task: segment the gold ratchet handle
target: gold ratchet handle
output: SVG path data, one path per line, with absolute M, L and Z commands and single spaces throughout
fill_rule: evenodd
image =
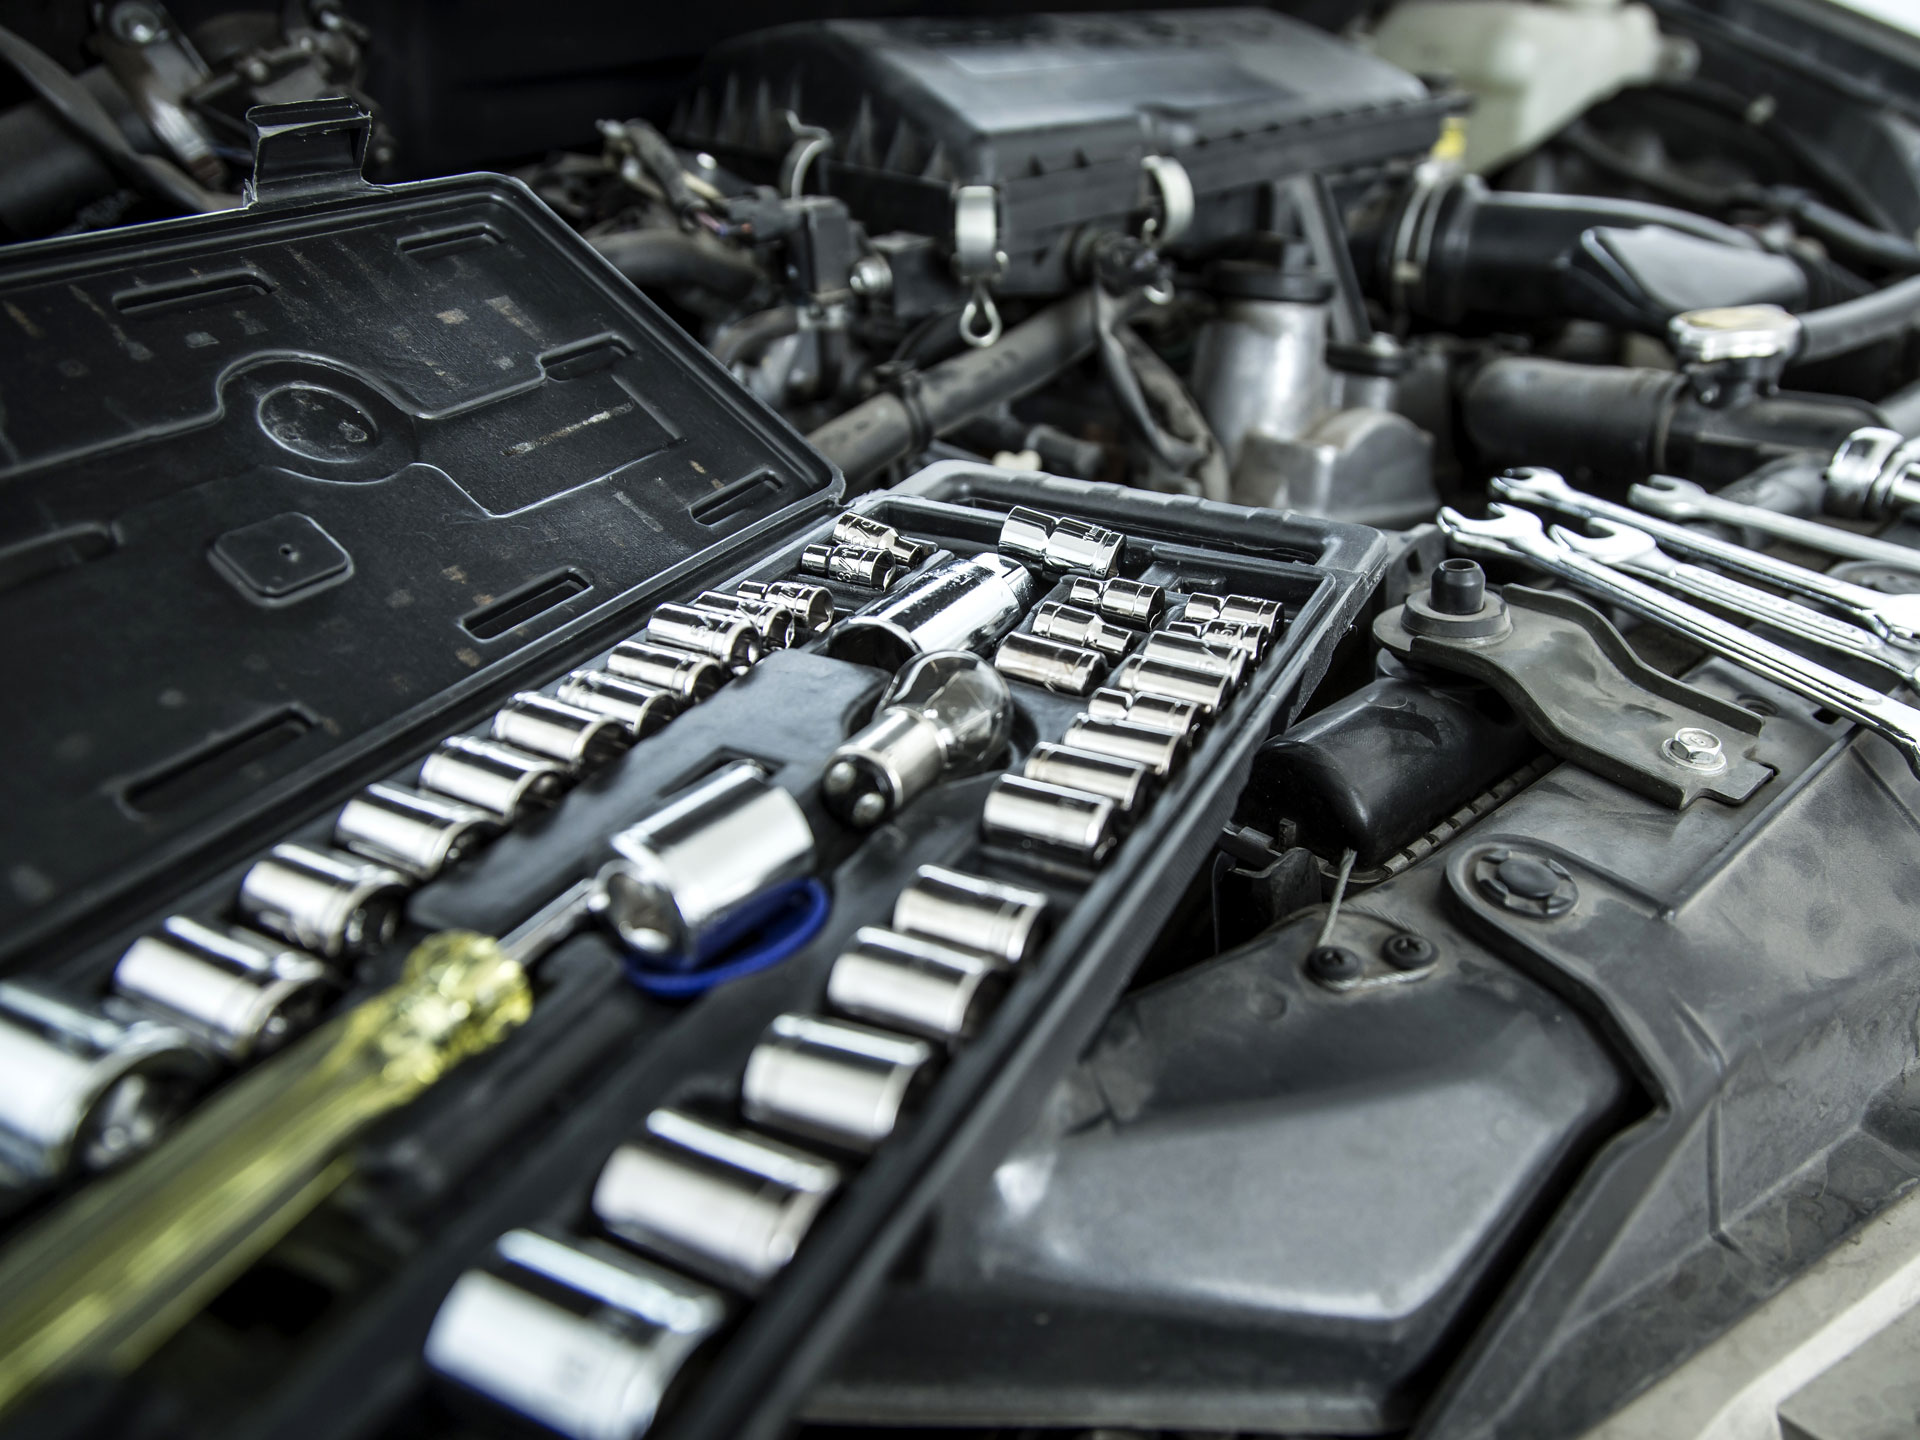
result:
M 163 1145 L 118 1173 L 99 1180 L 22 1233 L 0 1255 L 0 1413 L 37 1385 L 66 1371 L 123 1372 L 140 1362 L 347 1177 L 351 1166 L 344 1149 L 371 1121 L 412 1101 L 459 1062 L 498 1043 L 531 1014 L 532 995 L 525 970 L 498 940 L 454 930 L 431 936 L 413 949 L 400 982 L 350 1009 L 237 1081 L 191 1116 Z

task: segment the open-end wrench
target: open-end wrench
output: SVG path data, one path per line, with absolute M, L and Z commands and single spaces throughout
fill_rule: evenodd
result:
M 1910 571 L 1920 571 L 1920 551 L 1772 510 L 1722 499 L 1692 482 L 1674 477 L 1657 475 L 1629 489 L 1628 498 L 1633 508 L 1672 522 L 1706 521 L 1756 531 L 1815 551 Z
M 1779 685 L 1878 732 L 1897 747 L 1916 776 L 1920 778 L 1920 711 L 1871 689 L 1550 539 L 1537 515 L 1497 503 L 1486 520 L 1473 520 L 1448 507 L 1440 511 L 1439 525 L 1458 549 L 1521 562 L 1565 580 L 1579 588 L 1675 632 Z
M 1557 525 L 1549 529 L 1551 540 L 1617 570 L 1709 606 L 1718 607 L 1830 651 L 1864 661 L 1910 685 L 1920 681 L 1920 657 L 1858 626 L 1793 601 L 1667 555 L 1649 533 L 1606 520 L 1589 520 L 1588 525 L 1599 534 L 1588 536 Z
M 1490 488 L 1497 497 L 1584 519 L 1606 519 L 1645 531 L 1669 549 L 1833 607 L 1882 636 L 1910 645 L 1920 640 L 1920 595 L 1888 595 L 1789 563 L 1714 536 L 1645 515 L 1576 490 L 1553 470 L 1530 467 L 1507 472 L 1493 480 Z

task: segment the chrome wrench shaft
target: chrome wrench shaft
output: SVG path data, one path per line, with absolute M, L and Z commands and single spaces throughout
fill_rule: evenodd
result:
M 1920 571 L 1920 551 L 1886 541 L 1756 506 L 1726 500 L 1689 481 L 1667 476 L 1653 476 L 1645 483 L 1632 486 L 1627 495 L 1633 508 L 1672 522 L 1706 521 L 1751 530 L 1821 553 L 1911 571 Z

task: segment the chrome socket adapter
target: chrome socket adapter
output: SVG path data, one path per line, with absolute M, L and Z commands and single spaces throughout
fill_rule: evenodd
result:
M 1202 726 L 1203 719 L 1199 709 L 1190 702 L 1152 693 L 1134 693 L 1102 687 L 1088 697 L 1087 717 L 1094 720 L 1120 723 L 1156 730 L 1178 737 L 1183 744 L 1190 744 Z
M 715 1280 L 748 1291 L 757 1289 L 788 1265 L 818 1213 L 842 1182 L 835 1164 L 764 1136 L 717 1126 L 681 1111 L 661 1108 L 648 1115 L 643 1138 L 621 1146 L 608 1160 L 593 1191 L 592 1208 L 600 1223 L 621 1239 Z
M 1152 694 L 1189 703 L 1204 716 L 1212 716 L 1227 702 L 1232 687 L 1228 677 L 1216 669 L 1195 669 L 1184 664 L 1138 655 L 1121 662 L 1111 677 L 1112 687 L 1128 694 Z
M 314 955 L 333 960 L 356 956 L 389 940 L 396 930 L 409 881 L 399 870 L 342 852 L 315 850 L 299 844 L 281 844 L 250 868 L 241 880 L 237 904 L 251 924 L 291 942 Z
M 897 898 L 892 915 L 892 930 L 975 952 L 1012 965 L 1020 964 L 1034 950 L 1043 934 L 1049 900 L 1040 892 L 926 864 Z
M 458 736 L 445 740 L 423 762 L 418 781 L 423 788 L 482 809 L 503 824 L 557 801 L 570 780 L 568 768 L 561 762 L 495 741 Z
M 762 601 L 779 606 L 790 613 L 798 624 L 817 634 L 825 631 L 832 623 L 835 611 L 832 593 L 824 587 L 791 581 L 772 582 L 744 582 L 737 587 L 737 592 L 742 598 Z
M 894 594 L 839 623 L 826 641 L 827 653 L 838 658 L 895 671 L 917 655 L 939 651 L 985 649 L 1017 625 L 1034 595 L 1035 579 L 1025 567 L 997 555 L 987 554 L 956 560 L 927 571 Z
M 1075 519 L 1053 517 L 1026 507 L 1013 507 L 1003 523 L 997 547 L 1004 553 L 1056 572 L 1075 572 L 1098 578 L 1113 577 L 1126 539 L 1118 532 Z
M 994 667 L 1007 676 L 1063 694 L 1084 695 L 1100 681 L 1108 663 L 1107 658 L 1098 652 L 1025 632 L 1017 632 L 1006 637 L 994 656 Z
M 499 830 L 499 819 L 489 812 L 453 799 L 376 782 L 349 801 L 336 819 L 333 840 L 337 846 L 378 863 L 388 865 L 418 882 L 429 880 L 481 846 Z
M 1034 635 L 1081 647 L 1093 649 L 1111 658 L 1124 655 L 1136 638 L 1132 632 L 1109 622 L 1093 611 L 1055 602 L 1044 602 L 1033 609 L 1031 630 Z
M 491 721 L 493 738 L 524 751 L 559 761 L 574 771 L 595 768 L 625 751 L 633 741 L 626 724 L 614 718 L 535 692 L 516 693 Z
M 312 956 L 252 933 L 217 930 L 185 917 L 173 917 L 164 922 L 158 933 L 136 939 L 116 965 L 112 979 L 113 992 L 193 1034 L 227 1059 L 238 1062 L 277 1048 L 313 1024 L 335 980 L 330 968 Z
M 753 1123 L 856 1151 L 869 1152 L 893 1133 L 910 1101 L 931 1078 L 937 1051 L 927 1042 L 857 1025 L 792 1014 L 778 1016 L 750 1055 L 743 1077 L 741 1097 L 744 1114 Z
M 731 669 L 709 656 L 637 640 L 629 640 L 615 647 L 608 658 L 608 669 L 625 679 L 675 696 L 685 704 L 694 704 L 709 697 L 731 678 Z
M 1153 773 L 1146 765 L 1134 760 L 1044 742 L 1035 746 L 1022 769 L 1026 778 L 1101 796 L 1111 801 L 1121 814 L 1129 816 L 1144 804 L 1152 793 Z
M 919 656 L 902 668 L 884 694 L 876 718 L 832 753 L 823 777 L 823 799 L 840 819 L 862 829 L 877 825 L 941 779 L 977 773 L 1007 750 L 1014 706 L 1005 682 L 991 666 L 970 651 L 945 651 Z
M 660 729 L 684 707 L 683 699 L 669 691 L 647 686 L 607 671 L 580 669 L 569 673 L 557 688 L 557 698 L 566 703 L 613 719 L 625 726 L 629 735 L 637 741 Z
M 1088 864 L 1099 864 L 1116 840 L 1116 807 L 1110 799 L 1070 788 L 1013 775 L 1003 775 L 988 793 L 983 812 L 983 830 L 987 840 L 1014 848 L 1036 846 Z
M 1165 608 L 1163 587 L 1117 577 L 1102 581 L 1083 576 L 1074 576 L 1069 581 L 1069 604 L 1095 611 L 1106 619 L 1136 628 L 1148 628 L 1160 622 Z
M 709 1287 L 599 1240 L 562 1241 L 529 1229 L 502 1234 L 486 1266 L 463 1272 L 442 1302 L 426 1339 L 423 1358 L 434 1371 L 570 1440 L 636 1440 L 649 1428 L 677 1375 L 698 1348 L 717 1332 L 728 1317 L 729 1303 Z
M 675 648 L 712 658 L 738 675 L 762 659 L 763 648 L 758 630 L 751 621 L 743 617 L 728 618 L 685 605 L 665 604 L 656 608 L 643 631 L 645 641 L 651 645 Z
M 836 1010 L 860 1020 L 950 1043 L 971 1035 L 1004 991 L 1009 970 L 1004 962 L 975 951 L 954 948 L 931 939 L 872 926 L 860 928 L 834 964 L 827 982 L 827 1000 Z
M 800 558 L 800 567 L 803 571 L 851 585 L 889 591 L 905 572 L 899 564 L 885 551 L 817 543 L 806 546 Z

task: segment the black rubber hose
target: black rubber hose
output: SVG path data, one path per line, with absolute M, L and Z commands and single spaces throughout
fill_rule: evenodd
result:
M 928 369 L 919 378 L 911 403 L 894 392 L 875 395 L 810 433 L 809 442 L 844 470 L 850 493 L 866 489 L 885 468 L 914 454 L 926 441 L 1000 405 L 1030 393 L 1089 355 L 1095 347 L 1098 320 L 1094 294 L 1089 290 L 1062 301 L 1007 331 L 993 347 L 968 353 Z M 1145 300 L 1131 296 L 1120 302 L 1121 319 Z
M 642 288 L 666 291 L 693 286 L 730 300 L 744 298 L 764 276 L 750 256 L 697 236 L 663 228 L 650 228 L 591 236 L 591 244 L 632 282 Z
M 1920 321 L 1920 276 L 1914 276 L 1864 296 L 1820 309 L 1800 312 L 1802 339 L 1794 358 L 1796 365 L 1857 350 L 1901 335 Z
M 751 315 L 729 326 L 716 337 L 709 349 L 726 366 L 755 360 L 772 342 L 797 333 L 800 326 L 800 313 L 794 306 L 781 306 Z

